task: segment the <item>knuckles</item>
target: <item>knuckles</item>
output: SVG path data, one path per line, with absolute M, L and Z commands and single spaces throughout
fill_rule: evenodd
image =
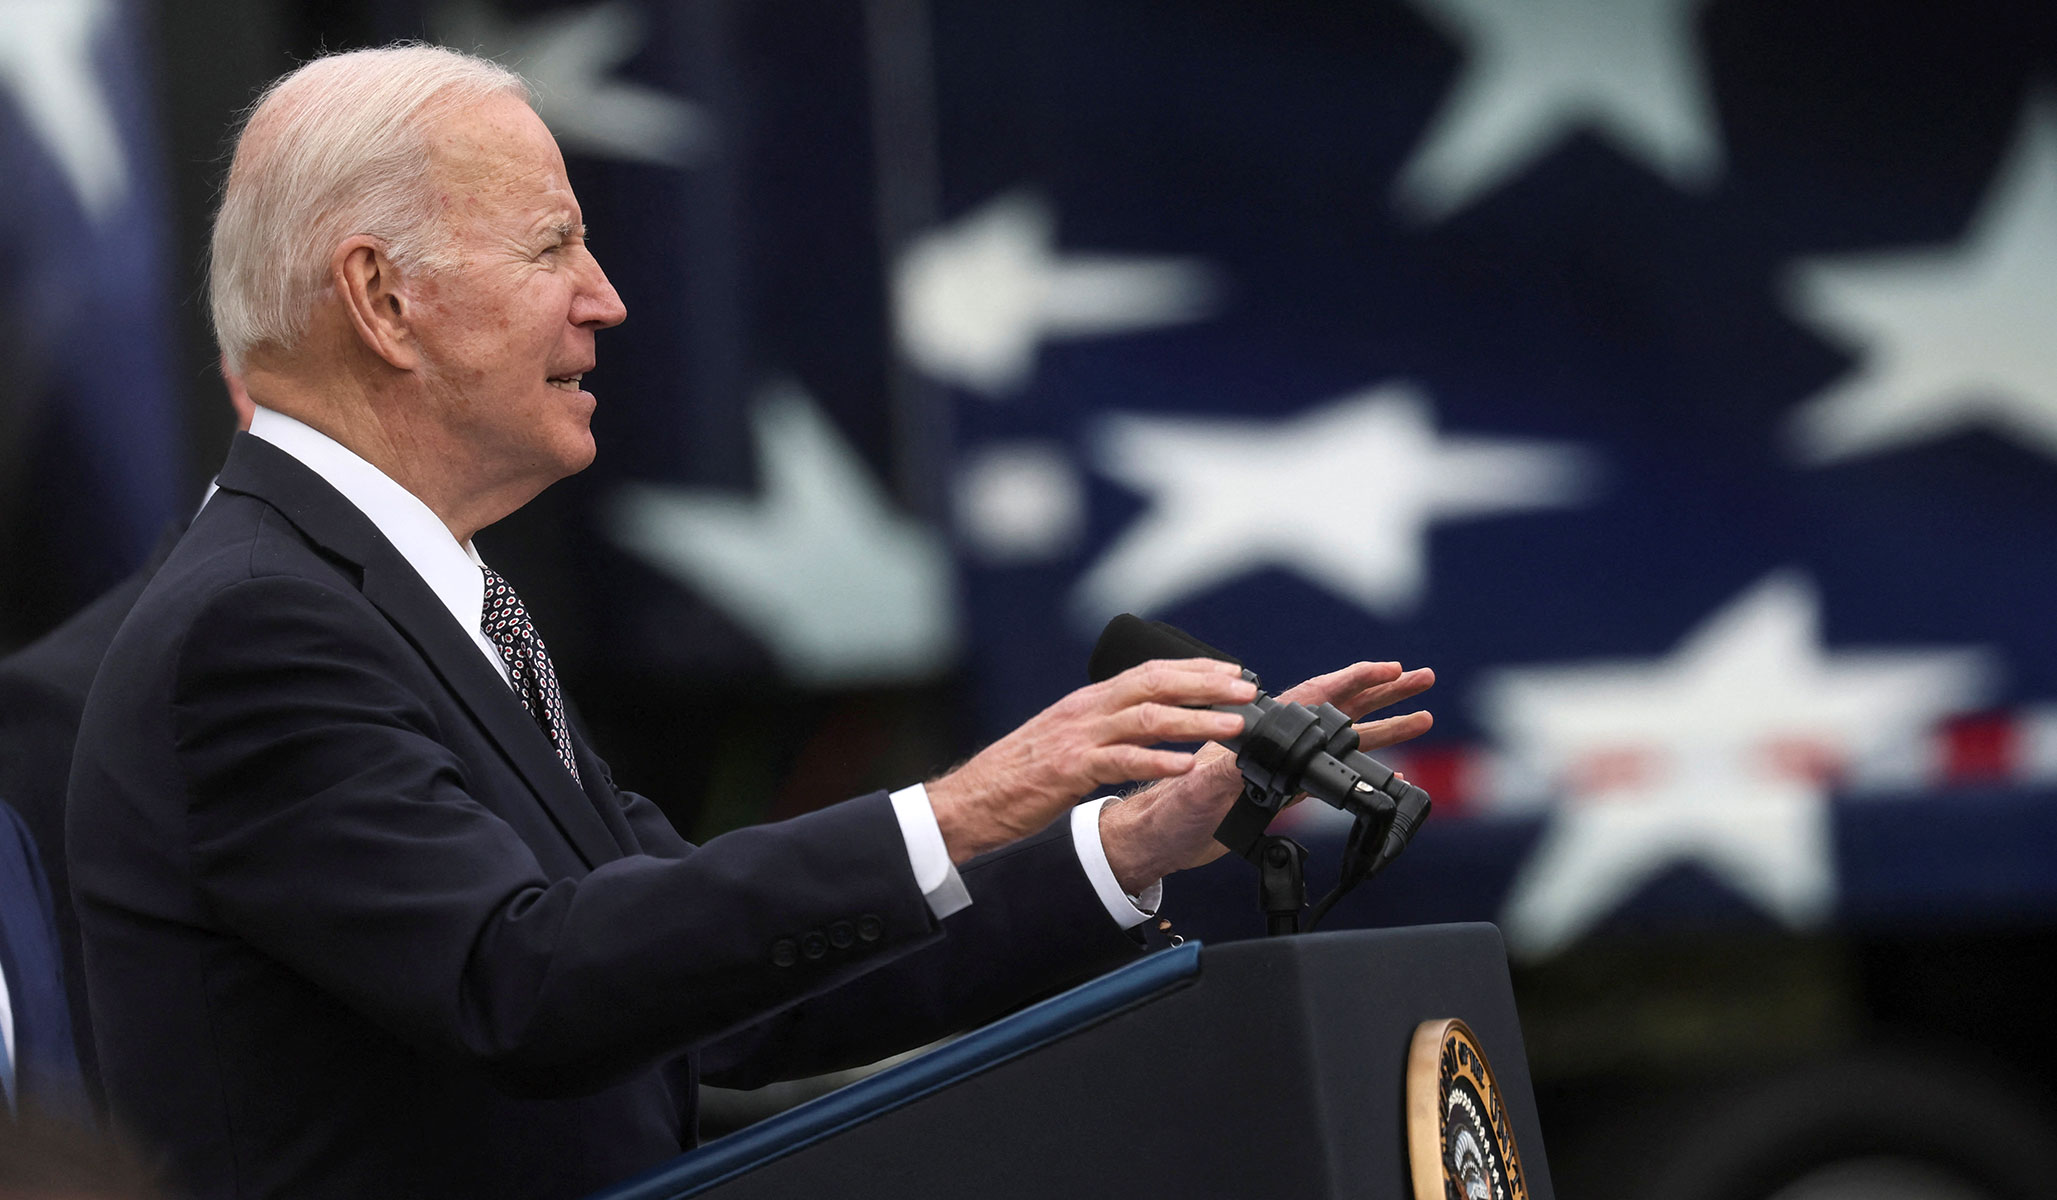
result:
M 1162 692 L 1169 686 L 1174 672 L 1165 661 L 1151 661 L 1133 669 L 1137 681 L 1147 693 L 1154 694 Z

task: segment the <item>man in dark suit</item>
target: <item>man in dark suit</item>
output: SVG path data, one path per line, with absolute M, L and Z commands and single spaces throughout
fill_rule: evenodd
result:
M 212 282 L 217 333 L 260 407 L 218 478 L 220 489 L 133 607 L 93 685 L 74 766 L 69 833 L 96 1030 L 111 1104 L 199 1196 L 575 1196 L 689 1146 L 695 1076 L 737 1084 L 842 1066 L 939 1035 L 1131 956 L 1159 877 L 1217 854 L 1208 836 L 1237 791 L 1233 765 L 1151 747 L 1233 735 L 1241 721 L 1201 707 L 1247 699 L 1251 689 L 1224 663 L 1153 663 L 1071 695 L 942 778 L 690 846 L 645 799 L 620 790 L 566 714 L 546 650 L 511 588 L 477 558 L 471 536 L 590 461 L 594 335 L 626 314 L 588 250 L 560 157 L 517 80 L 482 60 L 416 46 L 317 59 L 267 92 L 240 138 L 216 225 Z M 1304 685 L 1298 694 L 1361 712 L 1426 686 L 1427 676 L 1367 662 Z M 1121 802 L 1078 804 L 1097 785 L 1137 778 L 1168 781 Z M 1419 733 L 1425 713 L 1370 726 L 1373 744 Z

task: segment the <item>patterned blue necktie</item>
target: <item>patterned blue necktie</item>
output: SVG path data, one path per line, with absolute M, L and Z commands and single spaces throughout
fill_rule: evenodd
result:
M 481 628 L 506 663 L 516 695 L 549 738 L 559 758 L 575 780 L 581 782 L 570 743 L 561 693 L 553 666 L 527 612 L 513 589 L 492 568 L 482 566 L 485 582 Z

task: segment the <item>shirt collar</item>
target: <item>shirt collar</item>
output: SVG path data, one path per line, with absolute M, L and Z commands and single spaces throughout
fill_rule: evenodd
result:
M 463 628 L 479 638 L 484 596 L 483 562 L 470 542 L 459 543 L 437 515 L 421 500 L 363 458 L 330 437 L 291 416 L 258 405 L 249 432 L 292 456 L 326 481 L 369 519 L 429 586 Z

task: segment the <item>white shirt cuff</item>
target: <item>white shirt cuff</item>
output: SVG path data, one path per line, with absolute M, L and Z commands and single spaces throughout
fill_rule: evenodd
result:
M 1100 836 L 1099 823 L 1100 810 L 1108 799 L 1104 797 L 1075 806 L 1071 811 L 1073 843 L 1081 864 L 1098 897 L 1109 914 L 1122 929 L 1133 928 L 1156 914 L 1161 905 L 1162 881 L 1153 882 L 1137 896 L 1130 896 L 1123 891 L 1107 860 Z
M 905 842 L 915 881 L 934 916 L 940 920 L 970 906 L 972 901 L 959 873 L 951 860 L 924 787 L 918 783 L 894 792 L 889 796 Z

